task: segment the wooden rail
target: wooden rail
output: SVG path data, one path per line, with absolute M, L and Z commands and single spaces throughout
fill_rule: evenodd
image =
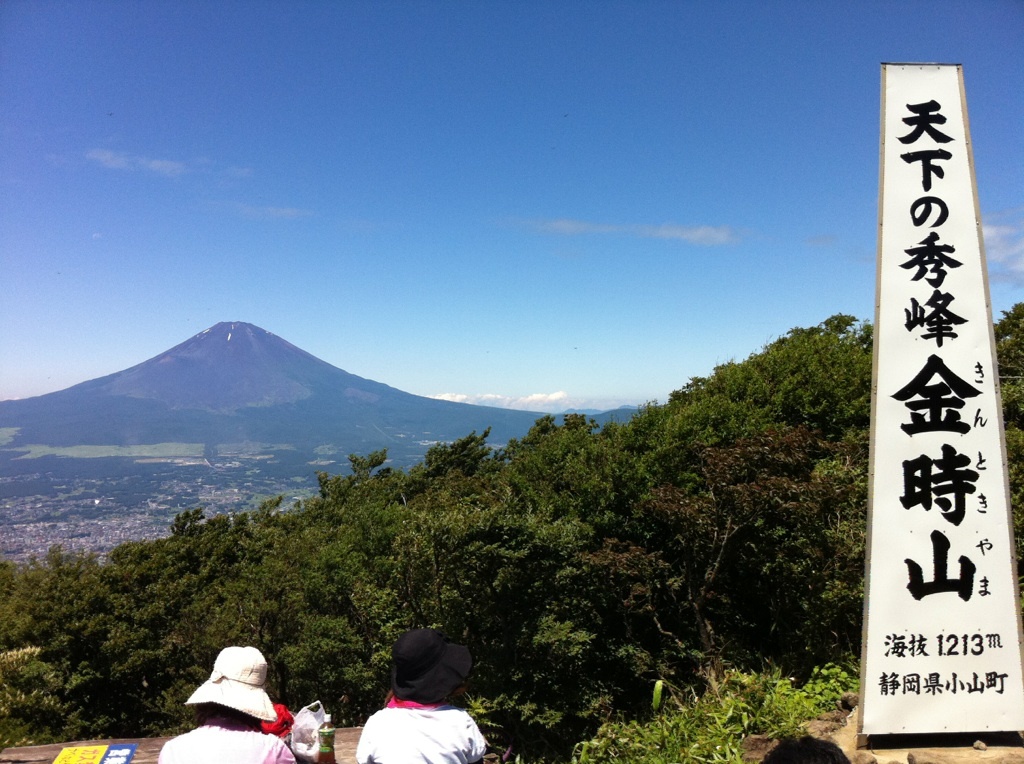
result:
M 163 745 L 169 738 L 158 738 L 97 740 L 69 742 L 56 744 L 3 749 L 0 753 L 0 764 L 52 764 L 64 747 L 123 743 L 132 743 L 138 745 L 131 764 L 157 764 L 159 753 Z M 336 761 L 340 764 L 355 764 L 355 750 L 362 728 L 339 728 L 336 733 Z

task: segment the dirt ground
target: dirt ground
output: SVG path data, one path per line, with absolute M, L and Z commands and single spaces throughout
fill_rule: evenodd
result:
M 827 737 L 839 745 L 853 764 L 1024 764 L 1024 742 L 1019 734 L 1000 734 L 977 736 L 945 736 L 928 738 L 920 736 L 876 736 L 869 739 L 864 747 L 858 747 L 859 708 L 855 708 L 840 726 L 830 730 L 822 729 L 818 735 L 811 724 L 811 733 L 819 737 Z

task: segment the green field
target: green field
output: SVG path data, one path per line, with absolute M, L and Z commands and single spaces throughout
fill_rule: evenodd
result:
M 144 444 L 129 446 L 99 445 L 90 445 L 67 447 L 55 447 L 44 445 L 26 445 L 12 450 L 26 452 L 18 459 L 29 459 L 50 456 L 77 458 L 123 457 L 130 458 L 150 457 L 165 458 L 204 457 L 204 443 L 171 443 Z M 4 430 L 0 430 L 0 438 L 3 438 Z
M 20 428 L 0 428 L 0 447 L 1 447 L 11 442 Z

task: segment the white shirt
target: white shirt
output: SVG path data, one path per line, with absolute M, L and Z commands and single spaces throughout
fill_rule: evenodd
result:
M 476 724 L 466 711 L 452 706 L 446 705 L 431 709 L 385 708 L 372 715 L 365 724 L 357 747 L 356 758 L 358 764 L 468 764 L 481 760 L 486 751 L 486 743 Z
M 280 738 L 243 727 L 225 719 L 218 718 L 165 743 L 159 754 L 158 764 L 295 764 L 295 757 Z

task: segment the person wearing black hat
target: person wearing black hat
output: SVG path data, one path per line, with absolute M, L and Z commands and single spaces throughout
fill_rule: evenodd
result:
M 476 724 L 466 711 L 447 704 L 446 699 L 463 691 L 474 661 L 467 647 L 450 642 L 443 633 L 433 629 L 416 629 L 399 636 L 392 649 L 391 691 L 386 707 L 375 713 L 367 720 L 357 746 L 356 757 L 358 764 L 474 764 L 481 762 L 486 751 L 486 743 Z
M 805 736 L 801 738 L 790 738 L 781 740 L 764 758 L 763 764 L 850 764 L 849 759 L 838 745 L 831 741 L 819 739 L 809 736 Z

